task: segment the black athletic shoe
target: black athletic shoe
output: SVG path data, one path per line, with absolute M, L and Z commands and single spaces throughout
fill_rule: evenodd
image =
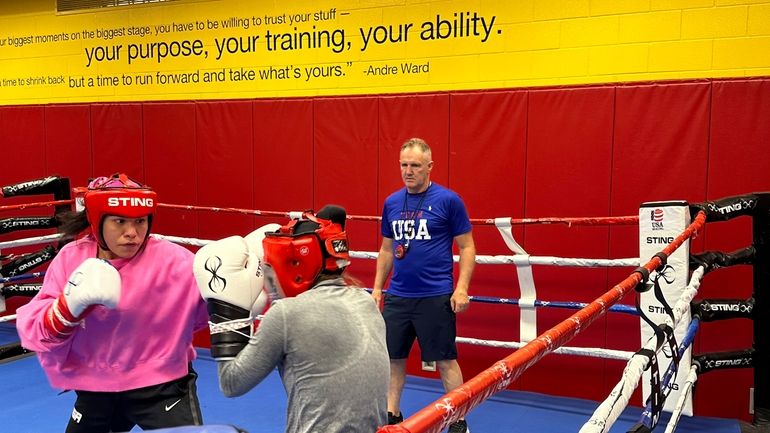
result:
M 388 417 L 388 420 L 387 425 L 392 425 L 400 423 L 403 421 L 403 414 L 401 414 L 397 416 L 392 413 L 393 412 L 389 412 L 387 413 Z
M 470 433 L 469 428 L 468 430 L 467 422 L 464 420 L 460 420 L 456 422 L 451 424 L 450 424 L 448 429 L 448 433 Z

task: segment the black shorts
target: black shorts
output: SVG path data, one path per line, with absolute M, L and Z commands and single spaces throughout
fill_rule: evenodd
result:
M 387 333 L 386 337 L 390 359 L 402 359 L 407 358 L 416 337 L 421 350 L 421 357 L 424 362 L 457 359 L 456 338 L 456 315 L 452 310 L 450 300 L 452 295 L 444 295 L 421 298 L 411 298 L 395 296 L 385 293 L 383 316 L 385 320 Z
M 76 391 L 77 398 L 65 433 L 87 433 L 128 432 L 136 425 L 145 430 L 191 425 L 202 425 L 202 419 L 196 386 L 197 375 L 190 365 L 188 374 L 179 379 L 157 385 L 119 392 L 104 392 Z

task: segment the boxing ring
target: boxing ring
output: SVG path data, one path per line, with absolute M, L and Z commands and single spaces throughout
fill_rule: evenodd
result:
M 678 249 L 707 223 L 745 215 L 755 218 L 755 239 L 768 236 L 767 221 L 761 224 L 758 209 L 770 209 L 770 196 L 759 194 L 691 205 L 676 203 L 686 223 L 664 248 L 639 258 L 613 260 L 530 256 L 512 237 L 510 227 L 519 224 L 553 224 L 586 225 L 640 224 L 641 212 L 640 217 L 564 218 L 472 220 L 473 224 L 495 225 L 514 255 L 508 256 L 476 256 L 479 264 L 516 266 L 521 294 L 518 299 L 472 295 L 472 302 L 514 305 L 520 309 L 520 341 L 496 341 L 458 336 L 458 343 L 495 347 L 514 352 L 446 395 L 438 380 L 409 376 L 402 400 L 402 411 L 409 416 L 399 425 L 382 427 L 378 432 L 439 432 L 455 420 L 466 416 L 473 431 L 606 432 L 654 431 L 667 431 L 721 433 L 742 431 L 738 421 L 694 416 L 680 417 L 681 413 L 692 414 L 690 388 L 699 375 L 715 369 L 754 367 L 760 350 L 691 355 L 689 348 L 700 322 L 736 318 L 751 318 L 757 300 L 693 300 L 703 277 L 712 270 L 739 264 L 767 263 L 767 252 L 753 246 L 733 253 L 707 252 L 685 255 L 685 269 L 694 268 L 688 282 L 677 297 L 666 297 L 667 269 Z M 49 387 L 35 357 L 19 348 L 10 315 L 0 318 L 0 335 L 5 359 L 0 362 L 0 374 L 13 380 L 1 382 L 0 389 L 10 395 L 23 394 L 6 408 L 10 431 L 60 431 L 75 401 L 72 393 L 58 394 Z M 628 362 L 619 383 L 603 403 L 506 389 L 508 385 L 550 352 Z M 281 432 L 285 424 L 285 393 L 276 372 L 244 397 L 226 400 L 218 390 L 215 361 L 201 348 L 195 364 L 202 410 L 208 425 L 235 425 L 249 432 Z M 628 267 L 630 275 L 592 302 L 548 301 L 538 299 L 531 266 Z M 570 347 L 565 344 L 605 313 L 637 315 L 651 300 L 662 304 L 660 315 L 640 314 L 649 327 L 638 352 L 600 348 Z M 42 272 L 31 271 L 54 257 L 57 247 L 51 245 L 32 253 L 5 258 L 0 273 L 0 307 L 5 308 L 5 297 L 34 295 L 39 283 L 23 283 L 41 278 Z M 73 200 L 63 194 L 65 180 L 45 179 L 9 187 L 26 195 L 54 193 L 54 201 L 0 207 L 0 211 L 53 206 L 56 212 L 71 207 Z M 538 308 L 570 309 L 578 311 L 551 329 L 543 331 L 536 326 Z M 254 215 L 292 217 L 298 213 L 166 204 L 158 206 L 192 211 L 231 212 Z M 0 253 L 23 246 L 55 242 L 56 234 L 0 243 Z M 646 407 L 628 407 L 630 396 L 641 379 L 645 387 Z M 201 246 L 209 240 L 157 235 L 182 244 Z M 50 226 L 10 224 L 7 232 L 27 228 L 53 228 L 56 222 L 50 217 Z M 627 294 L 638 292 L 637 306 L 616 304 Z M 377 253 L 351 252 L 353 258 L 374 259 Z M 770 288 L 770 278 L 754 278 L 755 294 L 759 283 Z M 50 419 L 40 418 L 40 404 L 50 409 Z M 650 204 L 652 221 L 661 204 Z M 352 219 L 377 220 L 377 217 L 348 216 Z M 759 414 L 759 424 L 767 419 Z

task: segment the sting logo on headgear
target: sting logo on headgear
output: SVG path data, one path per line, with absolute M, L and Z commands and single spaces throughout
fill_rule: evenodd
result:
M 293 220 L 275 232 L 267 232 L 263 240 L 264 260 L 275 277 L 266 282 L 279 286 L 269 288 L 270 292 L 282 297 L 292 297 L 308 290 L 321 273 L 332 274 L 340 273 L 350 263 L 347 237 L 344 228 L 346 214 L 343 208 L 335 206 L 326 206 L 316 215 L 310 212 L 305 213 L 301 219 Z
M 152 208 L 154 206 L 154 202 L 152 198 L 128 197 L 109 197 L 106 204 L 110 207 L 123 207 L 127 206 Z
M 93 234 L 102 249 L 108 249 L 103 237 L 101 228 L 104 218 L 109 215 L 131 218 L 148 217 L 148 234 L 156 207 L 157 195 L 152 189 L 131 179 L 125 174 L 115 174 L 110 177 L 99 177 L 90 182 L 83 198 L 87 218 Z

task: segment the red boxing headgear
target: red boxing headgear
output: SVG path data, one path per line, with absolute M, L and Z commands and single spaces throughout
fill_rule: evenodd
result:
M 304 214 L 302 219 L 292 221 L 275 232 L 267 232 L 263 240 L 264 260 L 266 273 L 274 273 L 274 275 L 266 275 L 266 283 L 280 286 L 267 289 L 280 297 L 291 297 L 296 296 L 308 290 L 321 273 L 339 273 L 350 263 L 347 237 L 344 228 L 345 210 L 339 207 L 326 206 L 317 216 L 309 212 Z M 330 213 L 336 214 L 328 219 L 320 218 Z M 277 284 L 273 283 L 271 277 L 277 278 Z M 339 221 L 341 211 L 341 223 Z
M 138 218 L 147 216 L 150 223 L 155 212 L 157 195 L 152 189 L 132 180 L 126 174 L 115 174 L 110 177 L 99 177 L 90 182 L 83 198 L 87 218 L 94 236 L 102 249 L 108 249 L 101 232 L 101 227 L 105 216 L 112 215 L 128 218 Z

